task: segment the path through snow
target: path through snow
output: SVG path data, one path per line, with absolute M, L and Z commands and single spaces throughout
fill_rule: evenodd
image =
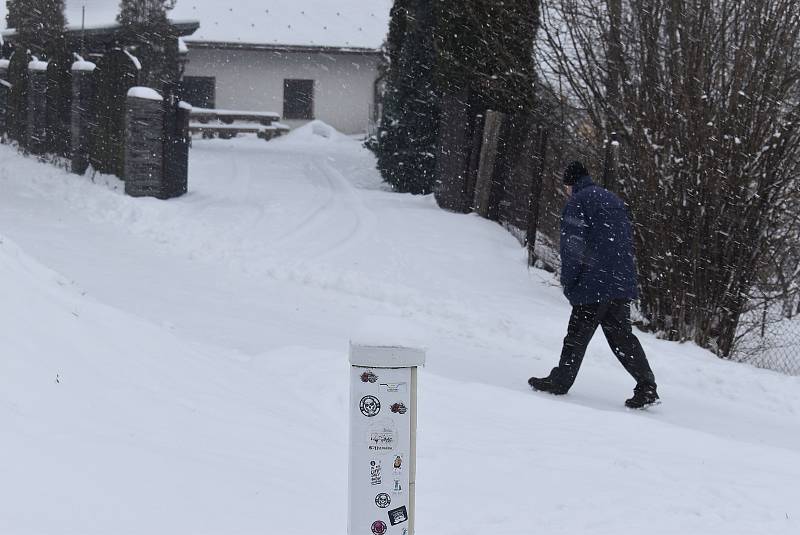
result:
M 530 374 L 547 372 L 557 356 L 570 309 L 547 273 L 527 270 L 523 250 L 502 228 L 473 216 L 439 211 L 432 198 L 389 193 L 380 183 L 371 154 L 341 135 L 323 139 L 306 129 L 269 143 L 254 139 L 194 141 L 189 195 L 169 202 L 124 197 L 117 180 L 75 177 L 0 147 L 0 332 L 0 421 L 12 423 L 0 429 L 0 531 L 11 533 L 235 533 L 344 531 L 346 468 L 346 334 L 364 315 L 395 314 L 426 324 L 431 347 L 421 386 L 418 534 L 499 533 L 797 533 L 800 526 L 800 379 L 720 361 L 690 344 L 676 345 L 642 335 L 666 403 L 652 412 L 628 412 L 621 405 L 633 386 L 599 335 L 592 344 L 576 387 L 565 399 L 530 393 L 525 382 Z

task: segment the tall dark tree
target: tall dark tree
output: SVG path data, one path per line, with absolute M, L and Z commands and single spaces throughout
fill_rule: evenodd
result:
M 442 102 L 436 196 L 439 205 L 453 211 L 469 211 L 473 205 L 485 111 L 492 110 L 513 115 L 501 130 L 497 163 L 493 169 L 507 169 L 514 143 L 525 136 L 531 125 L 536 103 L 535 93 L 534 42 L 539 23 L 539 0 L 438 0 L 434 2 L 436 19 L 435 40 L 437 54 L 436 79 Z M 489 203 L 489 214 L 492 218 L 497 210 L 497 195 L 503 186 L 493 180 Z M 500 178 L 503 173 L 492 172 L 493 177 Z
M 37 4 L 36 13 L 38 17 L 36 36 L 32 43 L 32 50 L 48 62 L 46 99 L 47 103 L 47 138 L 49 150 L 57 154 L 67 156 L 69 151 L 71 130 L 70 125 L 71 97 L 71 70 L 72 58 L 67 47 L 65 8 L 65 0 L 35 0 Z
M 139 83 L 138 78 L 139 72 L 128 54 L 120 48 L 112 48 L 97 63 L 97 67 L 93 74 L 96 84 L 96 91 L 92 108 L 96 123 L 92 125 L 90 143 L 90 163 L 96 171 L 124 178 L 124 163 L 126 100 L 128 90 Z
M 435 52 L 433 42 L 434 17 L 431 3 L 425 0 L 397 0 L 392 8 L 390 28 L 386 49 L 388 64 L 382 121 L 378 133 L 377 149 L 378 166 L 384 179 L 397 191 L 424 194 L 432 192 L 435 179 L 439 116 L 437 97 L 434 81 Z
M 14 41 L 19 45 L 27 47 L 32 54 L 44 59 L 59 54 L 64 47 L 66 18 L 64 12 L 65 5 L 64 0 L 7 0 L 7 26 L 16 30 Z
M 470 93 L 471 99 L 479 108 L 490 109 L 507 113 L 530 112 L 535 108 L 535 67 L 533 57 L 536 35 L 539 24 L 539 0 L 506 0 L 502 2 L 491 0 L 439 0 L 435 2 L 437 23 L 436 34 L 436 44 L 438 52 L 437 73 L 437 82 L 442 91 L 449 93 L 459 93 L 466 90 Z
M 9 71 L 9 76 L 12 87 L 9 97 L 9 109 L 8 118 L 10 135 L 21 143 L 25 142 L 25 136 L 28 105 L 28 64 L 32 56 L 51 62 L 48 72 L 47 110 L 49 146 L 55 148 L 57 152 L 65 152 L 69 129 L 65 125 L 70 96 L 69 87 L 69 60 L 66 47 L 64 0 L 7 0 L 7 25 L 17 31 L 14 37 L 15 51 L 13 55 Z
M 125 43 L 138 43 L 131 47 L 134 55 L 139 59 L 141 64 L 140 83 L 159 90 L 176 83 L 177 49 L 177 36 L 170 24 L 167 13 L 174 7 L 176 0 L 120 0 L 120 12 L 116 20 L 122 25 Z
M 18 27 L 22 12 L 21 7 L 21 0 L 6 0 L 6 24 L 8 28 L 16 28 Z
M 8 76 L 11 87 L 8 94 L 7 114 L 6 116 L 8 133 L 9 137 L 24 147 L 26 143 L 27 133 L 28 99 L 28 86 L 29 74 L 28 67 L 31 57 L 26 48 L 17 45 L 11 56 L 8 71 Z

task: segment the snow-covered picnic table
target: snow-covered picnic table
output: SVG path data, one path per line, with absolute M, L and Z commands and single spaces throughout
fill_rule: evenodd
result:
M 190 113 L 191 122 L 189 126 L 190 134 L 199 133 L 205 138 L 212 138 L 216 136 L 225 139 L 230 139 L 241 133 L 255 133 L 258 137 L 268 140 L 281 135 L 289 131 L 289 126 L 279 122 L 280 116 L 274 112 L 243 111 L 201 108 L 194 107 Z

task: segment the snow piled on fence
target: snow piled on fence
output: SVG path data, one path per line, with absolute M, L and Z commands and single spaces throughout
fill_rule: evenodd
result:
M 621 406 L 633 385 L 599 335 L 590 347 L 580 378 L 568 396 L 558 398 L 528 391 L 527 376 L 547 373 L 556 360 L 570 310 L 550 273 L 527 269 L 525 251 L 502 227 L 477 217 L 439 211 L 433 199 L 385 192 L 371 156 L 358 142 L 332 132 L 325 138 L 308 126 L 282 139 L 195 140 L 191 155 L 190 193 L 172 201 L 126 198 L 119 180 L 101 175 L 78 177 L 0 146 L 0 423 L 0 527 L 12 534 L 264 533 L 304 535 L 310 531 L 345 531 L 347 471 L 347 337 L 365 317 L 399 316 L 425 326 L 429 360 L 420 374 L 419 457 L 417 488 L 417 533 L 444 535 L 471 533 L 714 534 L 795 534 L 800 527 L 800 379 L 716 359 L 694 346 L 641 337 L 659 381 L 664 404 L 648 412 L 629 412 Z

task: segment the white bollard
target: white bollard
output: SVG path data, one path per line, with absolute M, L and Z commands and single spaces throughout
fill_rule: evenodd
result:
M 414 330 L 396 319 L 383 320 L 375 318 L 365 324 L 350 340 L 350 433 L 348 519 L 348 535 L 413 535 L 415 495 L 417 392 L 417 368 L 425 364 L 425 348 L 407 335 Z

